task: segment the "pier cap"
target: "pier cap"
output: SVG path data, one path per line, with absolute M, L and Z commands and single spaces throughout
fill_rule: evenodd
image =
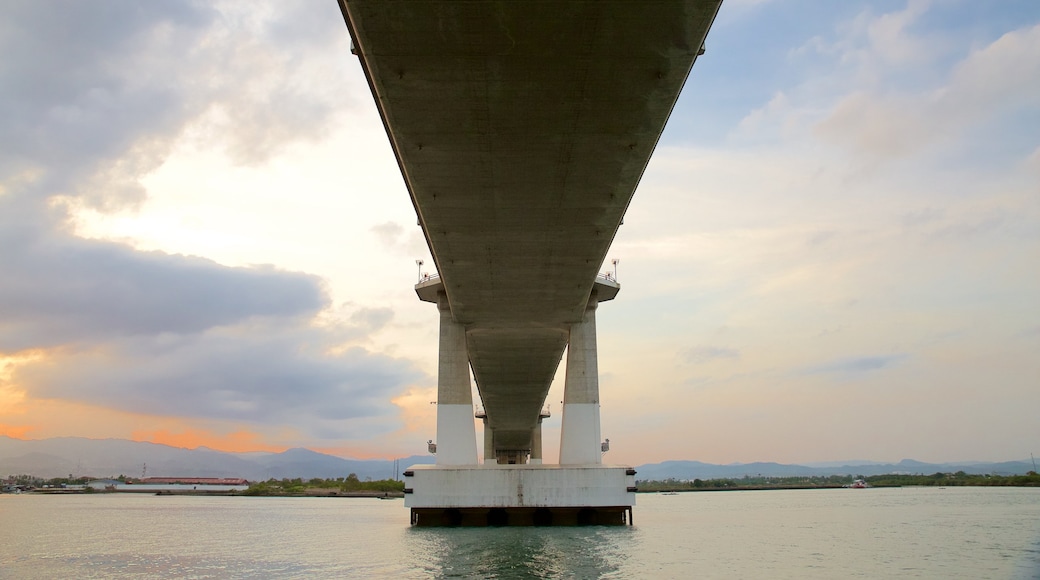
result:
M 432 275 L 424 275 L 422 279 L 415 285 L 415 290 L 417 295 L 421 301 L 437 304 L 438 300 L 438 294 L 444 292 L 444 285 L 442 280 L 437 274 Z M 598 302 L 603 302 L 613 300 L 620 290 L 620 284 L 612 276 L 606 275 L 598 275 L 595 281 L 594 286 Z

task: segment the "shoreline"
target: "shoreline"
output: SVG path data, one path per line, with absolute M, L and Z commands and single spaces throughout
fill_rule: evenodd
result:
M 677 488 L 659 488 L 636 491 L 640 494 L 685 493 L 714 492 L 737 491 L 765 491 L 788 490 L 814 490 L 837 489 L 852 489 L 845 485 L 813 485 L 791 486 L 745 486 L 725 487 Z M 885 488 L 900 488 L 905 486 L 899 485 L 872 485 L 864 489 Z
M 207 490 L 203 489 L 187 490 L 131 490 L 127 489 L 113 490 L 99 490 L 89 491 L 82 489 L 40 489 L 24 491 L 17 494 L 6 493 L 10 495 L 23 495 L 27 494 L 42 495 L 96 495 L 131 494 L 165 496 L 231 496 L 254 497 L 328 497 L 351 498 L 397 499 L 405 497 L 402 492 L 350 491 L 333 491 L 322 489 L 307 490 L 301 493 L 249 493 L 237 490 Z

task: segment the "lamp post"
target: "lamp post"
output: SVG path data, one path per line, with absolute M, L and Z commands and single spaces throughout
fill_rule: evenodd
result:
M 424 261 L 421 259 L 416 259 L 415 262 L 417 266 L 418 270 L 417 278 L 417 282 L 421 282 L 422 276 L 421 271 L 422 265 L 423 267 Z
M 614 280 L 617 281 L 617 266 L 620 260 L 616 258 L 612 259 L 612 264 L 614 268 L 614 273 L 613 271 L 614 276 Z

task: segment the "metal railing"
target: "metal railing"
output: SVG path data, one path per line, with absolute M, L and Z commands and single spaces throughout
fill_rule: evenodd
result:
M 596 280 L 606 281 L 617 284 L 619 282 L 615 275 L 611 272 L 604 273 L 597 273 Z M 417 284 L 438 280 L 440 277 L 439 273 L 423 273 L 418 280 Z
M 434 274 L 427 273 L 423 273 L 420 277 L 418 283 L 422 283 L 441 278 L 440 277 L 439 273 L 432 273 Z
M 474 405 L 474 416 L 477 418 L 486 418 L 487 416 L 486 410 L 480 405 Z M 539 416 L 542 419 L 551 417 L 551 410 L 549 404 L 541 409 Z

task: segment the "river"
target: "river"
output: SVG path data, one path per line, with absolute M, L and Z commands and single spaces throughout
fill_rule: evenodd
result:
M 438 529 L 409 527 L 403 501 L 370 499 L 159 496 L 141 494 L 37 495 L 0 495 L 0 578 L 429 578 L 839 578 L 1040 578 L 1040 488 L 919 488 L 704 492 L 673 495 L 640 494 L 632 527 Z

